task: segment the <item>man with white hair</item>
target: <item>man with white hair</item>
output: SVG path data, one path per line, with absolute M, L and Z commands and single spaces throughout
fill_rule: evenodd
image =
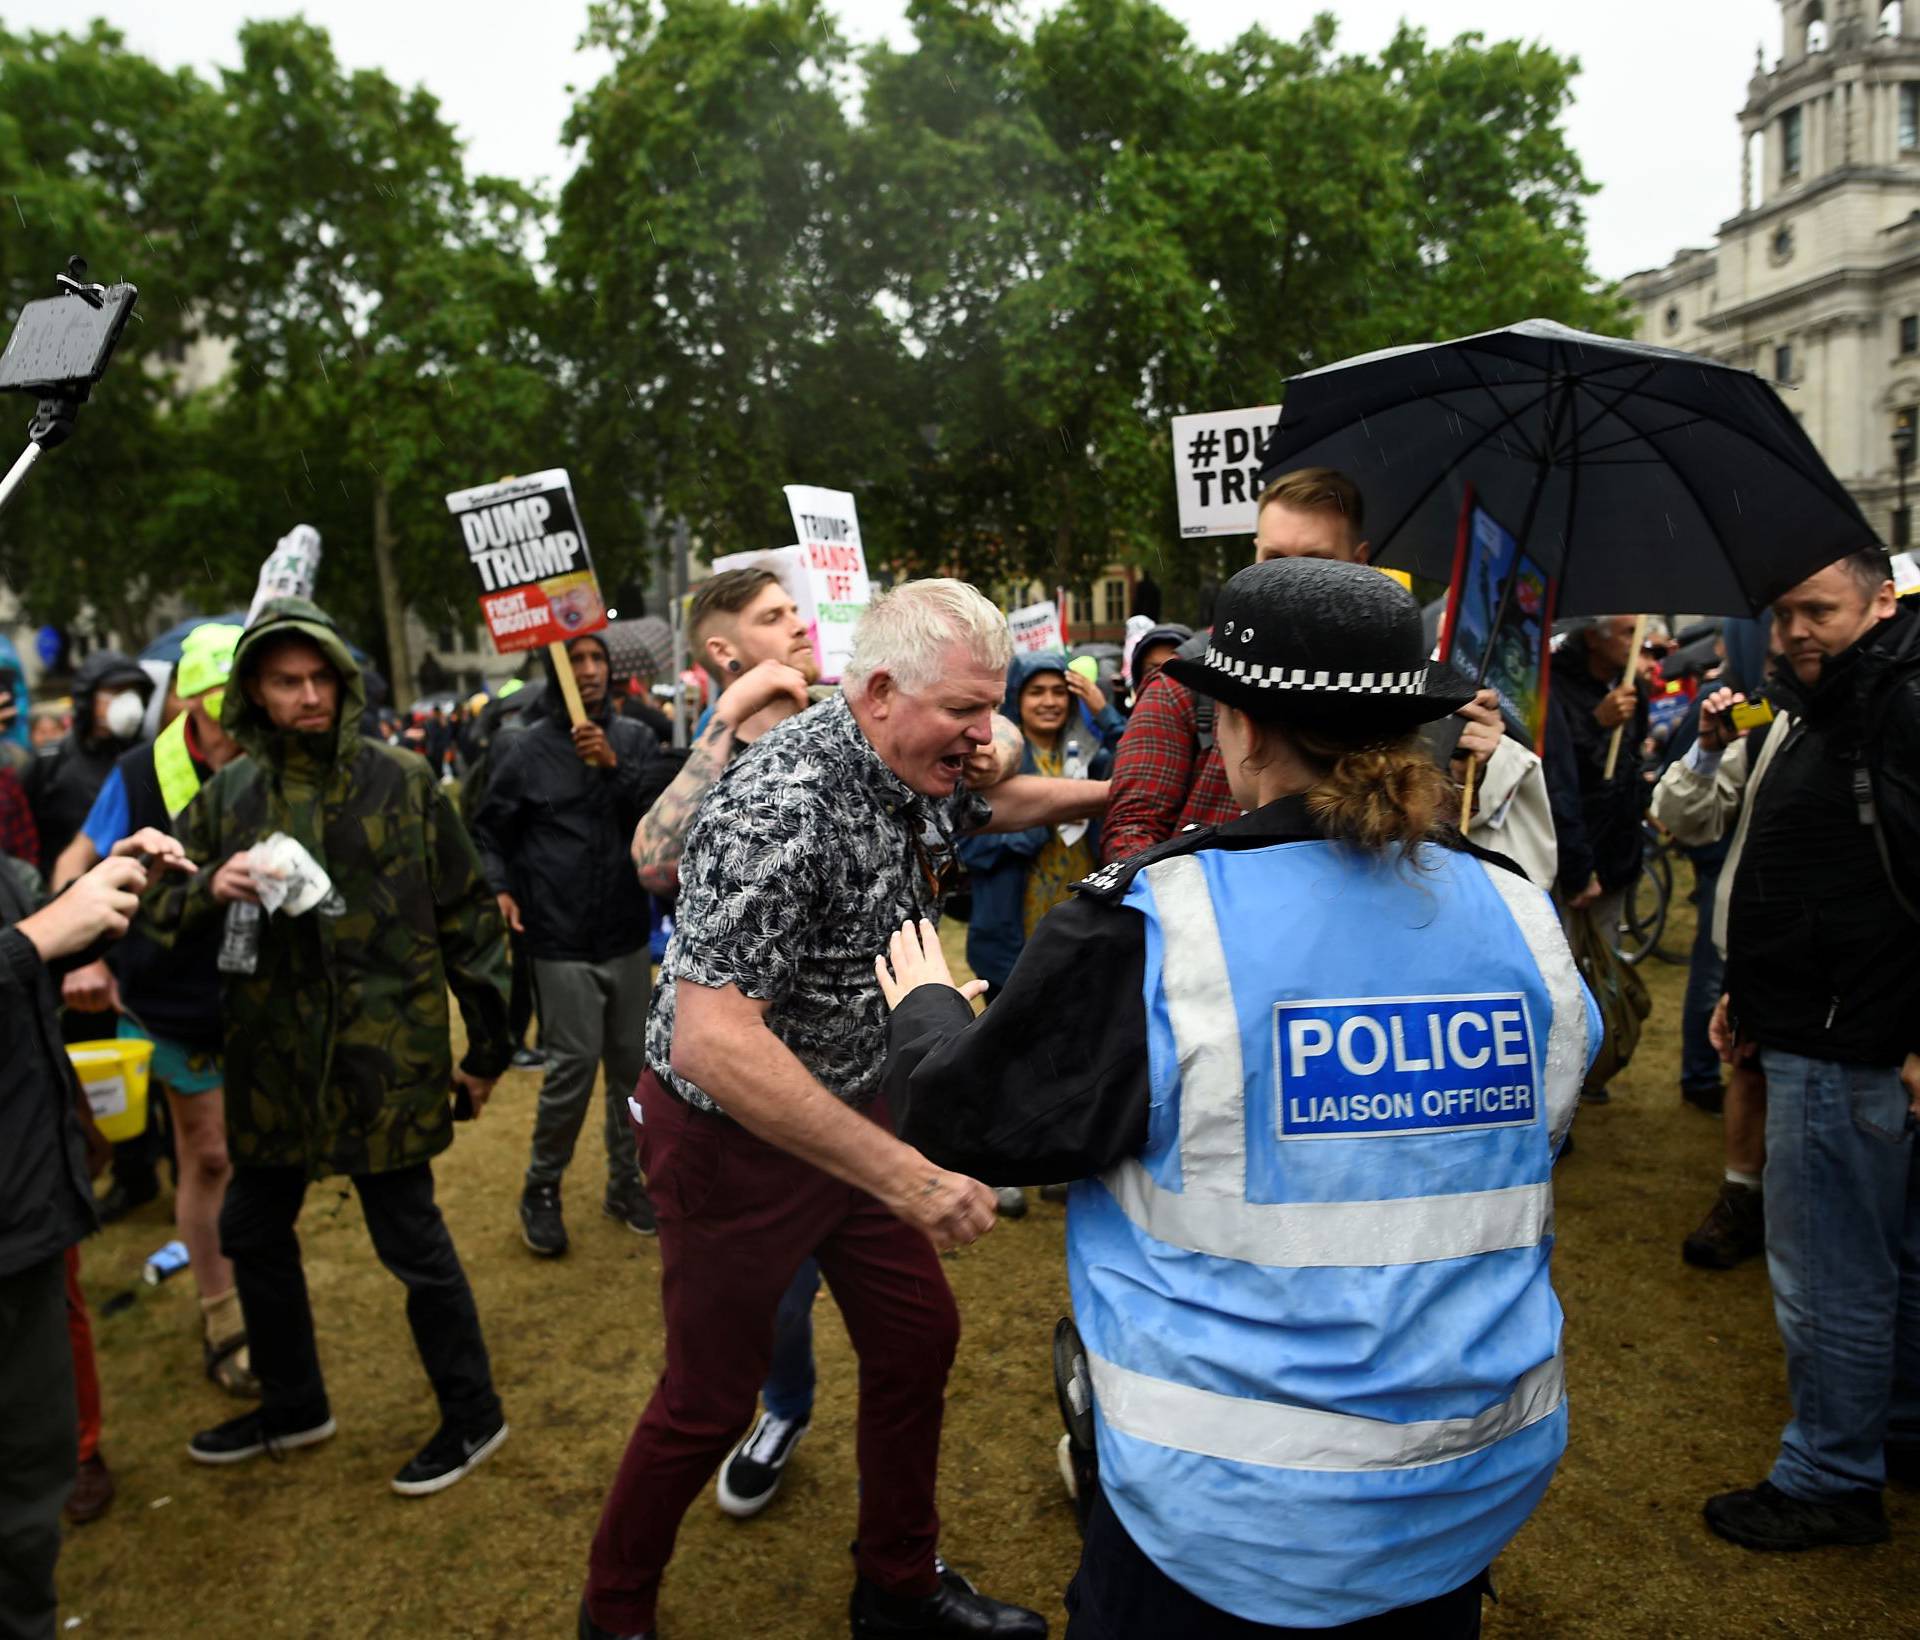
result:
M 731 764 L 703 805 L 682 859 L 676 928 L 655 996 L 636 1114 L 641 1159 L 658 1212 L 667 1343 L 664 1375 L 634 1432 L 604 1507 L 577 1629 L 582 1639 L 652 1634 L 658 1589 L 682 1515 L 749 1422 L 770 1361 L 775 1307 L 803 1258 L 818 1258 L 860 1358 L 860 1505 L 851 1614 L 855 1636 L 1044 1636 L 1044 1618 L 983 1596 L 938 1562 L 935 1488 L 945 1383 L 958 1338 L 958 1314 L 937 1253 L 983 1236 L 994 1224 L 994 1194 L 984 1183 L 939 1168 L 894 1136 L 880 1089 L 887 1023 L 873 958 L 903 921 L 936 916 L 959 835 L 1089 818 L 1105 806 L 1105 783 L 1016 776 L 993 788 L 991 805 L 964 785 L 968 757 L 988 743 L 1012 650 L 1004 616 L 972 587 L 939 578 L 908 583 L 878 598 L 862 623 L 840 695 L 776 726 Z

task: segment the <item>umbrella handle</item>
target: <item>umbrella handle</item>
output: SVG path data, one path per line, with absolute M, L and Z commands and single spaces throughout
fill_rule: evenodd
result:
M 1460 814 L 1459 829 L 1463 837 L 1468 830 L 1472 812 L 1478 764 L 1477 758 L 1469 757 L 1461 789 Z

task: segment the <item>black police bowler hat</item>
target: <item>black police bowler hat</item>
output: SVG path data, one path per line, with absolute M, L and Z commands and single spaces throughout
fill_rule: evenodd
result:
M 1411 595 L 1386 575 L 1360 564 L 1308 558 L 1277 558 L 1240 570 L 1220 593 L 1208 649 L 1201 659 L 1174 658 L 1164 669 L 1180 683 L 1256 716 L 1340 736 L 1388 737 L 1450 714 L 1475 696 L 1473 686 L 1440 666 L 1429 667 L 1419 606 Z

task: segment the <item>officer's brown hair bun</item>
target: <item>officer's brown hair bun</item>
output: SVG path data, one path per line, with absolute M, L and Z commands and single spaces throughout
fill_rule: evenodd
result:
M 1370 852 L 1382 853 L 1393 847 L 1406 857 L 1436 832 L 1450 797 L 1448 782 L 1417 735 L 1358 746 L 1295 729 L 1294 738 L 1309 758 L 1332 765 L 1327 774 L 1307 792 L 1308 811 L 1327 836 L 1348 841 Z

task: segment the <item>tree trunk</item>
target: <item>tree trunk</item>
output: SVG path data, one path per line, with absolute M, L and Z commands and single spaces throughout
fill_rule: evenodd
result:
M 406 629 L 406 615 L 394 559 L 394 543 L 389 514 L 389 497 L 384 478 L 376 478 L 373 499 L 372 541 L 383 622 L 386 634 L 392 705 L 402 710 L 414 695 L 413 670 Z

